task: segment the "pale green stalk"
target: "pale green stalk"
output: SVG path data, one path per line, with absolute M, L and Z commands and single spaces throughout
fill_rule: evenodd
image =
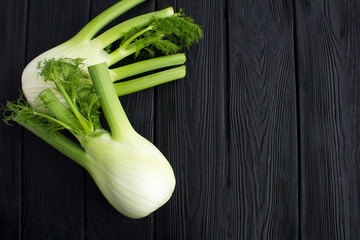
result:
M 96 34 L 98 32 L 105 26 L 119 16 L 130 9 L 141 3 L 145 1 L 146 0 L 121 0 L 121 1 L 112 6 L 100 14 L 88 23 L 73 39 L 75 41 L 81 41 L 79 42 L 87 41 L 93 38 Z
M 152 87 L 169 82 L 175 80 L 180 79 L 184 77 L 186 73 L 186 69 L 185 66 L 179 66 L 181 67 L 174 68 L 142 77 L 135 79 L 117 83 L 113 84 L 114 88 L 115 88 L 116 94 L 120 96 L 125 95 Z
M 127 49 L 124 49 L 120 47 L 115 50 L 108 55 L 110 56 L 107 62 L 107 65 L 110 66 L 111 66 L 123 59 L 135 53 L 136 51 L 136 46 L 132 46 Z
M 56 118 L 70 126 L 74 130 L 83 128 L 72 112 L 69 111 L 57 98 L 51 90 L 52 89 L 49 89 L 39 94 L 39 98 L 45 105 Z
M 186 59 L 185 54 L 181 53 L 177 54 L 176 54 L 159 57 L 141 61 L 123 66 L 117 68 L 111 69 L 112 73 L 114 74 L 113 81 L 115 81 L 123 79 L 143 73 L 163 68 L 178 65 L 185 63 Z M 136 92 L 136 87 L 135 90 Z
M 174 11 L 172 7 L 168 7 L 168 8 L 158 11 L 146 14 L 136 17 L 133 18 L 123 22 L 111 28 L 95 38 L 101 41 L 105 48 L 107 46 L 118 39 L 120 39 L 127 32 L 128 32 L 134 28 L 140 28 L 145 26 L 149 24 L 153 19 L 154 18 L 164 18 L 169 17 L 174 14 Z
M 53 132 L 51 131 L 36 120 L 29 119 L 26 115 L 26 113 L 19 113 L 14 119 L 16 122 L 26 128 L 39 137 L 59 151 L 86 169 L 87 162 L 89 161 L 89 158 L 85 151 L 77 144 L 72 141 L 62 134 L 58 132 Z
M 115 141 L 122 142 L 125 140 L 135 132 L 131 125 L 119 100 L 113 85 L 106 63 L 102 63 L 97 65 L 89 66 L 88 68 L 94 87 L 99 98 L 100 104 L 106 119 L 111 131 L 112 139 Z

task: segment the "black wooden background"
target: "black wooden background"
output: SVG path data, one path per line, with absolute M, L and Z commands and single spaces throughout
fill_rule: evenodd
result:
M 0 239 L 176 239 L 215 239 L 360 239 L 360 18 L 360 0 L 150 0 L 120 17 L 117 21 L 169 6 L 178 10 L 182 8 L 204 28 L 204 39 L 187 52 L 187 77 L 176 82 L 120 98 L 130 119 L 137 131 L 155 143 L 170 161 L 176 174 L 177 186 L 173 196 L 168 203 L 149 217 L 139 220 L 131 220 L 118 213 L 108 204 L 86 172 L 80 167 L 22 128 L 0 124 Z M 28 62 L 42 52 L 68 39 L 97 14 L 113 4 L 118 0 L 0 0 L 0 103 L 17 98 L 22 70 Z

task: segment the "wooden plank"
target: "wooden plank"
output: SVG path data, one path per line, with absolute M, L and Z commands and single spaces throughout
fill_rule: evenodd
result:
M 159 9 L 169 6 L 173 6 L 176 12 L 181 8 L 199 24 L 204 28 L 204 37 L 197 46 L 192 47 L 187 53 L 187 75 L 185 79 L 159 87 L 156 93 L 156 121 L 155 136 L 156 144 L 168 159 L 174 168 L 177 182 L 175 191 L 171 199 L 157 212 L 155 222 L 156 226 L 155 239 L 225 239 L 225 229 L 228 223 L 224 217 L 223 212 L 224 204 L 223 193 L 226 182 L 224 168 L 227 161 L 225 154 L 226 149 L 225 128 L 225 96 L 226 75 L 225 62 L 226 58 L 224 44 L 225 35 L 223 9 L 222 1 L 158 0 Z
M 313 1 L 296 1 L 296 15 L 297 65 L 299 89 L 301 156 L 301 234 L 303 239 L 360 239 L 360 177 L 359 173 L 360 139 L 359 125 L 360 115 L 360 75 L 359 68 L 360 50 L 359 46 L 360 36 L 360 2 L 355 0 L 348 1 L 332 0 L 315 0 Z
M 41 140 L 28 131 L 24 131 L 24 136 L 23 159 L 23 179 L 22 183 L 23 187 L 22 200 L 23 205 L 22 232 L 23 239 L 84 239 L 84 170 L 69 159 L 65 157 Z M 68 0 L 57 1 L 33 0 L 29 2 L 29 8 L 26 61 L 28 62 L 42 52 L 63 42 L 73 36 L 87 22 L 89 13 L 87 11 L 89 4 L 89 0 L 77 1 Z
M 228 239 L 298 239 L 298 171 L 296 115 L 296 98 L 293 35 L 293 7 L 290 1 L 266 1 L 262 0 L 248 1 L 230 0 L 228 5 L 229 49 L 229 160 L 228 198 L 226 214 L 229 224 L 227 235 Z
M 22 129 L 18 126 L 14 127 L 6 126 L 3 122 L 0 126 L 0 186 L 0 239 L 19 239 L 21 230 L 21 161 L 22 137 Z M 18 90 L 20 86 L 21 73 L 25 63 L 25 54 L 27 1 L 23 0 L 17 0 L 13 1 L 0 1 L 0 20 L 1 24 L 0 31 L 0 44 L 1 48 L 0 63 L 0 101 L 3 105 L 9 100 L 15 100 L 18 96 Z
M 89 175 L 87 175 L 86 180 L 86 235 L 88 239 L 147 239 L 151 240 L 153 235 L 153 215 L 139 220 L 129 219 L 118 212 L 107 202 Z M 154 89 L 149 89 L 144 91 L 121 97 L 120 100 L 130 121 L 137 132 L 149 140 L 153 140 L 154 118 Z M 135 16 L 153 11 L 155 10 L 155 1 L 151 0 L 136 7 L 121 16 L 108 26 L 108 28 L 120 22 Z M 91 19 L 95 16 L 117 2 L 118 0 L 105 1 L 99 0 L 93 0 L 91 7 Z

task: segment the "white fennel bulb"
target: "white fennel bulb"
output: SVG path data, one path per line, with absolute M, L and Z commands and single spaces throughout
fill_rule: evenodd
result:
M 159 150 L 141 136 L 135 133 L 131 138 L 130 142 L 124 143 L 113 141 L 111 137 L 108 133 L 104 133 L 99 137 L 88 139 L 84 141 L 82 145 L 89 157 L 85 167 L 90 174 L 105 197 L 113 207 L 126 216 L 133 218 L 140 218 L 148 215 L 160 207 L 170 198 L 175 186 L 175 177 L 172 169 L 169 163 Z
M 85 66 L 106 62 L 109 68 L 128 56 L 148 55 L 152 58 L 135 63 L 109 69 L 111 77 L 113 82 L 154 70 L 180 65 L 185 62 L 185 54 L 174 54 L 202 38 L 202 32 L 198 25 L 194 24 L 192 19 L 186 16 L 182 12 L 174 14 L 173 8 L 169 7 L 164 9 L 135 17 L 120 23 L 97 36 L 95 35 L 111 21 L 126 11 L 145 0 L 122 0 L 103 12 L 91 21 L 84 27 L 71 39 L 41 54 L 32 60 L 25 68 L 22 75 L 22 90 L 27 101 L 34 106 L 38 101 L 38 94 L 47 89 L 51 89 L 62 103 L 66 104 L 65 100 L 58 91 L 54 83 L 50 81 L 45 82 L 39 74 L 38 63 L 48 59 L 60 59 L 64 58 L 77 59 L 82 59 Z M 118 96 L 127 94 L 185 77 L 185 66 L 165 70 L 143 77 L 130 80 L 125 83 L 121 82 L 114 84 Z M 155 51 L 162 52 L 166 56 L 154 57 Z
M 137 133 L 131 125 L 123 109 L 111 80 L 110 73 L 105 62 L 88 67 L 91 78 L 92 84 L 82 81 L 82 77 L 89 76 L 80 68 L 81 64 L 78 59 L 51 59 L 42 62 L 41 73 L 46 80 L 54 83 L 58 92 L 66 101 L 68 108 L 61 102 L 51 89 L 45 90 L 38 96 L 42 103 L 42 108 L 46 108 L 46 111 L 40 111 L 22 99 L 7 104 L 8 110 L 12 112 L 8 119 L 15 121 L 25 127 L 86 169 L 110 204 L 121 213 L 131 218 L 141 218 L 147 216 L 167 202 L 173 193 L 175 186 L 175 177 L 172 167 L 162 153 L 150 142 Z M 110 128 L 110 132 L 101 128 L 99 116 L 98 103 Z M 71 140 L 59 131 L 67 129 L 77 139 L 78 143 Z M 88 100 L 85 102 L 73 100 L 78 98 Z

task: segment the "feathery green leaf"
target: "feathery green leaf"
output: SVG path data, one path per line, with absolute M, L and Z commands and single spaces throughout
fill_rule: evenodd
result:
M 189 48 L 193 43 L 197 43 L 202 37 L 202 29 L 196 24 L 195 24 L 193 19 L 185 15 L 181 9 L 180 12 L 173 15 L 167 18 L 154 18 L 150 25 L 143 28 L 135 28 L 130 31 L 125 33 L 120 44 L 120 47 L 131 48 L 135 47 L 136 49 L 135 58 L 140 56 L 143 58 L 155 56 L 156 52 L 160 52 L 165 55 L 173 54 Z M 129 44 L 123 44 L 125 43 L 134 36 L 145 29 L 149 29 L 136 38 Z
M 38 67 L 40 70 L 40 74 L 44 79 L 46 81 L 53 81 L 57 84 L 62 85 L 73 103 L 84 118 L 88 120 L 91 125 L 96 129 L 100 128 L 99 112 L 100 104 L 98 100 L 98 97 L 92 84 L 88 72 L 85 70 L 84 59 L 78 58 L 74 59 L 68 58 L 62 58 L 58 59 L 46 59 L 39 63 Z

